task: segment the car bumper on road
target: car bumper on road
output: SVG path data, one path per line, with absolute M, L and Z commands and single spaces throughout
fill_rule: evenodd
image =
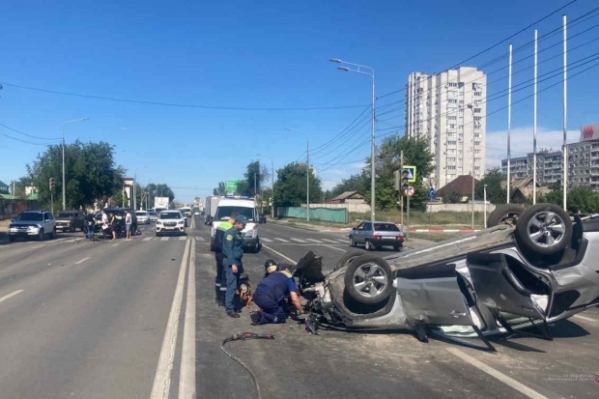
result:
M 399 239 L 372 239 L 371 243 L 376 246 L 402 246 L 404 241 Z
M 173 227 L 157 227 L 155 231 L 156 231 L 157 234 L 184 234 L 185 232 L 185 227 L 179 226 L 175 226 Z
M 24 230 L 19 230 L 9 229 L 8 234 L 9 237 L 21 237 L 36 236 L 38 235 L 40 230 L 38 229 L 27 230 L 23 231 Z

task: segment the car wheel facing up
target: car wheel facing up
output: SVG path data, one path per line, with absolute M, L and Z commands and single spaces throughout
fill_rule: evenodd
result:
M 387 299 L 390 295 L 393 288 L 392 284 L 393 280 L 391 269 L 388 263 L 382 258 L 378 256 L 369 254 L 365 254 L 353 260 L 349 263 L 345 272 L 344 281 L 347 292 L 353 299 L 362 304 L 369 305 L 376 305 Z

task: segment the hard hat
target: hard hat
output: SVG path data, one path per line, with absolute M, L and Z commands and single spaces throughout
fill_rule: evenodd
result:
M 264 266 L 266 274 L 269 274 L 278 271 L 279 269 L 275 261 L 270 259 L 269 259 L 265 262 Z

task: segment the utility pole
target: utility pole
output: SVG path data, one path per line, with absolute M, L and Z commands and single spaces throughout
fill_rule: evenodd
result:
M 401 189 L 401 184 L 400 187 L 399 191 L 400 197 L 400 222 L 403 230 L 404 222 L 403 201 L 404 196 Z M 403 171 L 404 159 L 403 153 L 403 150 L 401 150 L 400 153 L 400 175 Z

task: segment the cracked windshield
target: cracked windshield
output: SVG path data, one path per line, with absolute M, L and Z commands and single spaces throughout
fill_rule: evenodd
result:
M 599 116 L 596 98 L 599 86 L 599 2 L 595 0 L 413 1 L 366 0 L 246 1 L 34 0 L 1 2 L 0 23 L 3 51 L 0 75 L 0 399 L 75 398 L 89 399 L 336 398 L 599 398 L 599 242 Z

